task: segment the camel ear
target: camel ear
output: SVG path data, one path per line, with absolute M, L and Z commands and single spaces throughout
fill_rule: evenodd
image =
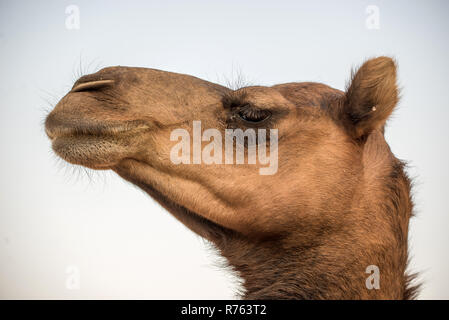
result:
M 356 139 L 366 136 L 373 130 L 377 129 L 382 130 L 387 119 L 391 114 L 399 99 L 399 95 L 396 80 L 396 66 L 394 61 L 388 57 L 379 57 L 367 61 L 355 72 L 353 71 L 351 79 L 346 91 L 343 104 L 343 110 L 345 121 L 350 127 L 350 131 Z

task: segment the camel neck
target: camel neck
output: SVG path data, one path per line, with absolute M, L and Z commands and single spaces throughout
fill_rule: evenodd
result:
M 369 243 L 348 237 L 342 241 L 341 235 L 338 241 L 334 239 L 306 246 L 289 246 L 275 241 L 253 244 L 243 240 L 229 242 L 226 249 L 220 250 L 241 278 L 244 291 L 243 299 L 405 299 L 414 293 L 407 288 L 409 279 L 405 274 L 406 265 L 407 261 L 402 254 L 398 254 L 398 248 L 393 244 L 380 246 L 376 243 Z

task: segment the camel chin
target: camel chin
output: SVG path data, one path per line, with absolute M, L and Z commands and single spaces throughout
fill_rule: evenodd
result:
M 118 163 L 126 156 L 126 148 L 110 138 L 102 138 L 86 135 L 84 136 L 65 136 L 54 139 L 52 143 L 52 147 L 56 154 L 64 160 L 72 164 L 85 166 L 91 169 L 100 170 L 104 170 L 109 169 Z
M 136 153 L 136 140 L 142 139 L 142 131 L 147 130 L 147 126 L 142 124 L 104 123 L 99 124 L 97 119 L 93 119 L 80 118 L 63 114 L 59 117 L 49 116 L 46 121 L 46 132 L 52 143 L 52 149 L 58 156 L 67 162 L 72 164 L 84 166 L 91 169 L 100 170 L 110 169 L 117 165 L 122 159 L 133 157 Z M 67 101 L 65 105 L 70 105 Z

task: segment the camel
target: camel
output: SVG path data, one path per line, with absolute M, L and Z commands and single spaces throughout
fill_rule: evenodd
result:
M 233 90 L 192 76 L 153 69 L 121 66 L 106 68 L 78 79 L 69 93 L 62 98 L 46 118 L 45 129 L 55 153 L 69 163 L 97 170 L 112 170 L 121 177 L 142 189 L 193 232 L 212 243 L 242 280 L 241 299 L 414 299 L 418 291 L 413 276 L 407 272 L 408 256 L 408 224 L 412 215 L 411 184 L 402 162 L 394 156 L 384 138 L 385 124 L 399 100 L 395 61 L 388 57 L 377 57 L 366 61 L 353 71 L 344 92 L 319 83 L 308 82 L 279 84 L 272 86 L 249 86 Z M 224 134 L 226 129 L 276 129 L 278 133 L 277 169 L 274 174 L 260 175 L 261 163 L 175 163 L 169 159 L 173 146 L 178 142 L 170 139 L 172 131 L 181 129 L 193 136 L 193 121 L 201 121 L 202 129 L 213 128 Z M 367 270 L 378 270 L 377 285 L 370 286 L 371 275 Z M 244 140 L 244 149 L 250 148 Z

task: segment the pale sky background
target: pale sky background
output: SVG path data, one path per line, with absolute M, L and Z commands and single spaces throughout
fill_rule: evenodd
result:
M 397 59 L 403 98 L 386 131 L 387 140 L 396 156 L 409 161 L 409 172 L 415 179 L 414 191 L 417 217 L 412 220 L 410 234 L 411 270 L 420 272 L 424 285 L 420 298 L 449 299 L 449 208 L 447 182 L 449 178 L 448 126 L 449 32 L 449 1 L 443 1 L 228 1 L 2 1 L 0 5 L 0 178 L 0 298 L 212 298 L 234 298 L 235 279 L 217 266 L 217 257 L 201 240 L 173 218 L 144 193 L 113 174 L 95 174 L 91 180 L 56 161 L 42 127 L 45 111 L 65 94 L 76 78 L 81 61 L 83 73 L 96 71 L 99 67 L 119 65 L 148 67 L 189 74 L 205 79 L 223 83 L 240 70 L 252 84 L 268 85 L 296 81 L 319 81 L 343 90 L 352 67 L 373 56 L 390 55 Z M 80 14 L 80 30 L 66 29 L 66 8 L 69 4 L 78 6 Z M 366 28 L 366 9 L 370 4 L 379 7 L 380 30 Z M 80 289 L 67 287 L 67 281 L 79 271 Z

